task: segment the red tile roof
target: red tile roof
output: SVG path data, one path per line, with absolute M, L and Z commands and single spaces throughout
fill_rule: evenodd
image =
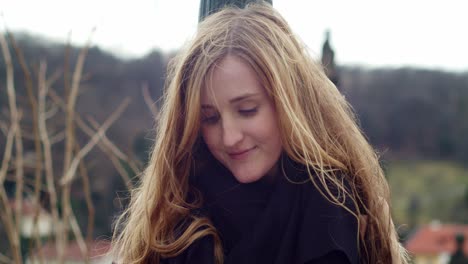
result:
M 443 252 L 451 253 L 455 251 L 456 247 L 455 236 L 460 233 L 464 234 L 465 238 L 464 249 L 465 254 L 468 254 L 468 225 L 445 225 L 442 224 L 438 225 L 427 225 L 422 227 L 407 241 L 406 246 L 407 250 L 411 253 L 416 255 L 421 254 L 433 255 L 442 253 Z
M 110 249 L 110 242 L 108 241 L 100 240 L 92 242 L 89 246 L 89 257 L 94 258 L 102 256 L 106 254 Z M 65 258 L 67 260 L 83 260 L 84 258 L 78 245 L 77 241 L 68 241 L 68 247 L 66 251 Z M 48 243 L 42 247 L 42 254 L 46 260 L 56 259 L 58 255 L 55 243 Z M 39 254 L 35 253 L 36 257 Z
M 31 200 L 27 199 L 23 199 L 22 208 L 23 215 L 32 216 L 34 215 L 36 207 Z M 17 201 L 13 199 L 12 198 L 9 202 L 10 208 L 15 211 L 18 205 Z M 45 210 L 41 207 L 39 207 L 39 212 L 43 212 L 44 214 Z

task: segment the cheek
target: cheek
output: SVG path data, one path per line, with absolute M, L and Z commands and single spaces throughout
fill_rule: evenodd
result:
M 212 153 L 215 148 L 216 148 L 218 139 L 217 138 L 215 129 L 211 128 L 202 128 L 201 130 L 201 134 L 204 141 L 208 148 Z
M 282 149 L 282 143 L 281 138 L 279 132 L 276 127 L 271 127 L 271 130 L 265 130 L 263 134 L 259 135 L 259 141 L 260 141 L 272 151 L 277 151 L 278 149 Z
M 281 144 L 281 139 L 278 122 L 276 120 L 275 112 L 271 110 L 262 120 L 258 120 L 255 125 L 256 129 L 257 136 L 261 142 L 272 144 L 272 148 L 273 147 L 279 144 Z

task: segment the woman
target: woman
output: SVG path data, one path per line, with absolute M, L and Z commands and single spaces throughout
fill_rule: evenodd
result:
M 404 252 L 400 247 L 389 212 L 389 190 L 375 153 L 358 128 L 353 113 L 344 98 L 324 74 L 322 68 L 312 60 L 282 17 L 269 5 L 254 4 L 243 9 L 229 8 L 208 17 L 199 26 L 196 37 L 174 61 L 164 96 L 164 103 L 160 114 L 155 144 L 149 164 L 142 178 L 140 187 L 133 191 L 130 205 L 117 223 L 113 241 L 113 251 L 119 263 L 406 263 Z

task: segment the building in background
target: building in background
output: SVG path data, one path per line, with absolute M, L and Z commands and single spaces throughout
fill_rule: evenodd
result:
M 36 208 L 32 201 L 28 199 L 24 199 L 21 208 L 22 212 L 20 228 L 20 233 L 23 238 L 27 238 L 29 239 L 33 238 L 35 232 L 41 237 L 47 237 L 53 234 L 52 218 L 51 214 L 41 207 L 38 208 L 36 213 Z M 13 211 L 17 208 L 17 204 L 15 200 L 10 200 L 10 207 Z M 34 230 L 35 221 L 37 221 L 37 231 Z M 35 215 L 37 212 L 37 220 L 35 220 Z
M 101 241 L 95 241 L 89 244 L 88 243 L 89 251 L 89 262 L 86 262 L 79 245 L 76 241 L 70 242 L 68 243 L 64 263 L 67 264 L 83 264 L 87 263 L 92 264 L 107 264 L 112 263 L 111 257 L 107 254 L 110 249 L 110 241 L 99 240 Z M 58 255 L 55 243 L 48 243 L 42 247 L 42 255 L 44 262 L 49 264 L 60 263 L 56 260 L 58 259 Z M 32 264 L 41 263 L 39 260 L 39 253 L 37 252 L 32 255 L 26 260 L 25 264 Z
M 329 30 L 327 30 L 325 34 L 325 39 L 324 43 L 322 47 L 322 56 L 321 61 L 324 68 L 326 74 L 331 81 L 338 87 L 339 81 L 339 77 L 337 69 L 335 62 L 335 53 L 330 43 L 330 34 L 331 34 Z
M 456 250 L 457 246 L 456 239 L 457 235 L 462 234 L 466 237 L 468 237 L 468 225 L 440 224 L 439 222 L 435 222 L 428 225 L 423 226 L 416 231 L 408 240 L 406 244 L 407 249 L 411 255 L 415 264 L 448 264 L 451 256 Z M 466 256 L 468 254 L 468 244 L 465 243 L 463 250 Z

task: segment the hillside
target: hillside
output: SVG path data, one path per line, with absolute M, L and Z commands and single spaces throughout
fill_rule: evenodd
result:
M 468 162 L 468 88 L 468 73 L 455 73 L 432 70 L 407 68 L 395 69 L 368 69 L 342 66 L 339 71 L 341 82 L 339 87 L 356 111 L 364 132 L 388 164 L 387 172 L 393 194 L 396 220 L 401 223 L 410 222 L 419 223 L 434 218 L 446 221 L 463 220 L 468 206 L 459 201 L 468 187 L 466 169 L 461 164 Z M 124 60 L 115 57 L 96 47 L 90 47 L 86 60 L 80 94 L 77 104 L 77 110 L 84 119 L 90 116 L 102 123 L 125 97 L 131 98 L 131 104 L 121 117 L 105 134 L 125 152 L 144 161 L 151 144 L 155 121 L 143 99 L 142 86 L 147 84 L 152 98 L 156 100 L 162 94 L 166 68 L 170 55 L 155 51 L 140 59 Z M 96 235 L 109 234 L 113 217 L 121 208 L 116 200 L 117 192 L 126 190 L 124 185 L 107 157 L 96 149 L 86 159 L 89 164 L 89 173 L 92 177 L 93 198 L 99 211 L 96 220 Z M 17 34 L 17 40 L 32 70 L 36 73 L 39 60 L 46 59 L 49 77 L 56 71 L 62 72 L 74 68 L 79 48 L 74 46 L 70 50 L 69 65 L 65 64 L 66 46 L 23 34 Z M 15 84 L 18 95 L 18 103 L 26 114 L 21 126 L 27 131 L 31 126 L 31 118 L 27 116 L 29 107 L 27 100 L 23 74 L 15 56 Z M 5 85 L 5 70 L 4 59 L 0 56 L 0 120 L 4 121 L 8 119 Z M 75 188 L 73 204 L 78 216 L 84 208 L 83 195 L 78 184 Z M 64 78 L 63 73 L 51 88 L 61 95 L 65 94 Z M 63 122 L 48 121 L 56 133 L 64 129 Z M 63 143 L 57 143 L 54 147 L 56 157 L 63 155 Z M 77 134 L 80 145 L 88 141 L 88 136 L 81 132 Z M 24 141 L 25 150 L 33 150 L 32 141 Z M 5 139 L 2 135 L 0 139 L 0 149 L 4 149 Z M 404 160 L 418 160 L 423 162 L 400 162 Z

